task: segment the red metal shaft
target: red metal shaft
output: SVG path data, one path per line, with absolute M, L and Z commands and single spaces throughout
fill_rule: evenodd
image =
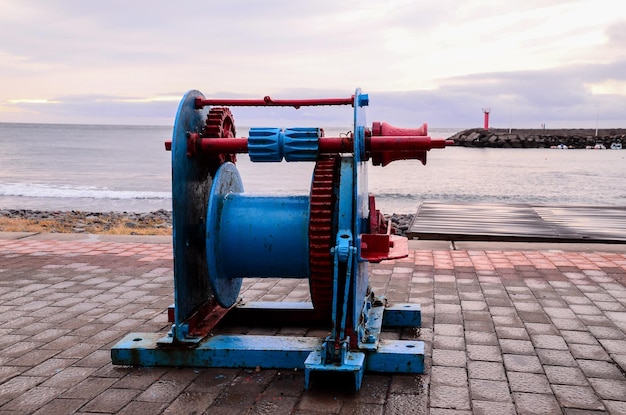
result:
M 426 136 L 375 136 L 365 140 L 366 152 L 376 152 L 387 151 L 396 152 L 426 150 L 438 148 L 443 148 L 447 145 L 452 145 L 453 141 L 440 138 L 433 138 Z M 244 137 L 242 138 L 200 138 L 197 134 L 193 134 L 189 137 L 196 142 L 196 147 L 202 154 L 241 153 L 248 153 L 248 139 Z M 320 137 L 318 143 L 319 153 L 346 153 L 353 150 L 353 137 Z
M 234 153 L 248 153 L 248 139 L 244 137 L 245 138 L 199 138 L 199 149 L 202 154 L 211 154 Z
M 324 106 L 347 105 L 353 105 L 354 101 L 354 96 L 347 98 L 335 98 L 313 99 L 273 100 L 270 96 L 265 96 L 262 100 L 246 99 L 206 99 L 196 98 L 195 103 L 196 110 L 202 108 L 205 106 L 284 106 L 293 107 L 297 109 L 303 106 Z

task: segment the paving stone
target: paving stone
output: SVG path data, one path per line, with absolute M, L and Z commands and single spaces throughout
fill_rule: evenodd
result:
M 444 350 L 434 349 L 432 357 L 433 365 L 443 366 L 447 366 L 466 367 L 467 358 L 465 351 L 453 350 Z
M 464 311 L 483 311 L 488 309 L 487 304 L 486 302 L 482 301 L 468 301 L 462 300 L 461 302 L 461 306 Z
M 544 308 L 545 313 L 549 315 L 551 318 L 562 319 L 572 319 L 577 318 L 575 314 L 569 307 L 565 308 L 559 308 L 548 307 Z
M 465 340 L 467 344 L 490 345 L 498 345 L 498 338 L 496 334 L 491 332 L 486 333 L 477 331 L 465 331 Z
M 528 340 L 504 339 L 499 339 L 500 346 L 502 353 L 515 354 L 523 354 L 534 355 L 535 351 L 532 343 Z
M 404 393 L 406 394 L 394 394 L 390 395 L 385 409 L 385 413 L 397 415 L 403 414 L 418 415 L 426 415 L 428 412 L 427 396 L 424 394 L 416 395 Z M 352 412 L 353 414 L 366 413 L 368 412 Z M 343 412 L 343 407 L 340 414 L 349 413 L 351 412 Z M 382 405 L 380 407 L 382 410 Z
M 498 362 L 478 361 L 468 361 L 468 369 L 469 377 L 473 379 L 495 380 L 498 381 L 502 380 L 506 380 L 506 377 L 503 364 Z
M 545 335 L 535 334 L 531 336 L 531 340 L 535 347 L 544 349 L 565 350 L 569 350 L 567 345 L 561 336 L 553 335 Z
M 436 335 L 449 336 L 453 336 L 462 337 L 464 333 L 463 324 L 440 324 L 436 323 L 434 326 L 434 334 Z
M 568 347 L 573 356 L 577 359 L 595 360 L 599 360 L 610 361 L 611 359 L 602 347 L 598 345 L 576 344 L 572 344 Z
M 163 415 L 170 414 L 200 414 L 205 412 L 213 402 L 215 398 L 213 395 L 200 392 L 192 392 L 184 391 L 169 405 L 164 403 L 156 402 L 135 401 L 130 403 L 124 410 L 133 415 L 142 410 L 146 411 L 146 407 L 153 413 L 157 413 L 164 407 Z M 277 413 L 280 406 L 274 401 L 263 400 L 263 409 L 268 410 L 268 413 Z M 294 409 L 296 403 L 295 399 L 286 397 L 284 400 L 291 411 Z M 270 404 L 275 402 L 275 406 Z
M 82 399 L 72 399 L 56 398 L 45 404 L 38 409 L 33 415 L 61 415 L 72 414 L 76 412 L 87 401 Z
M 511 398 L 508 383 L 504 381 L 497 381 L 477 379 L 470 379 L 470 389 L 472 400 L 496 401 L 499 402 L 510 402 Z
M 626 353 L 626 340 L 601 339 L 599 341 L 603 348 L 609 353 Z
M 626 380 L 607 379 L 591 378 L 590 377 L 589 382 L 595 391 L 600 397 L 601 399 L 618 401 L 619 400 L 626 401 Z
M 445 336 L 435 335 L 433 343 L 433 348 L 438 349 L 465 350 L 465 341 L 464 337 L 449 336 Z
M 457 387 L 442 385 L 432 385 L 430 391 L 430 406 L 437 408 L 463 409 L 468 410 L 470 409 L 470 401 L 467 387 Z
M 576 331 L 562 330 L 561 334 L 566 343 L 571 344 L 581 344 L 598 345 L 598 341 L 591 333 L 584 331 Z
M 555 384 L 575 385 L 584 386 L 588 383 L 586 378 L 583 373 L 580 369 L 576 367 L 556 366 L 543 366 L 544 370 L 550 383 Z
M 494 316 L 512 316 L 517 315 L 517 310 L 513 307 L 506 307 L 490 306 L 489 308 L 489 312 Z
M 519 415 L 552 415 L 561 413 L 561 408 L 553 394 L 536 394 L 515 392 L 513 395 L 513 399 Z
M 502 415 L 516 415 L 515 407 L 512 403 L 508 402 L 502 402 L 482 401 L 472 400 L 473 414 L 478 415 L 491 415 L 495 414 Z
M 572 355 L 568 350 L 539 349 L 536 349 L 536 353 L 540 360 L 543 365 L 550 365 L 569 366 L 576 367 L 577 365 L 576 361 Z
M 581 322 L 587 326 L 591 325 L 600 326 L 613 327 L 619 325 L 619 321 L 615 322 L 603 315 L 577 315 Z
M 612 363 L 604 361 L 592 360 L 586 360 L 578 359 L 577 363 L 587 378 L 595 378 L 612 379 L 623 380 L 624 376 L 616 365 Z
M 464 321 L 465 332 L 474 332 L 491 333 L 495 333 L 494 323 L 490 320 L 486 321 L 482 320 L 472 320 L 468 321 Z
M 552 391 L 545 375 L 533 373 L 515 372 L 508 372 L 507 375 L 511 391 L 516 392 L 539 393 L 543 393 L 552 394 Z
M 624 401 L 610 401 L 606 400 L 602 402 L 611 415 L 619 415 L 626 414 L 626 402 Z
M 596 326 L 591 325 L 587 327 L 591 334 L 598 339 L 613 339 L 617 340 L 626 339 L 626 335 L 620 330 L 614 327 Z
M 430 374 L 431 374 L 431 384 L 439 384 L 451 386 L 468 386 L 468 380 L 466 370 L 463 368 L 458 367 L 436 366 L 432 366 Z
M 536 323 L 531 323 L 525 322 L 525 327 L 530 335 L 537 334 L 559 334 L 559 330 L 552 324 Z
M 496 330 L 497 336 L 501 339 L 529 340 L 529 335 L 526 328 L 516 327 L 497 327 Z
M 604 406 L 595 394 L 591 387 L 585 386 L 559 385 L 553 385 L 552 388 L 561 406 L 580 409 L 597 410 L 605 410 Z
M 446 324 L 463 324 L 463 315 L 460 313 L 437 313 L 435 316 L 435 320 L 439 323 Z
M 466 346 L 467 350 L 467 356 L 472 360 L 502 362 L 502 355 L 498 346 L 480 345 L 473 345 L 469 344 Z
M 25 393 L 18 396 L 2 407 L 2 410 L 19 412 L 24 413 L 31 413 L 35 411 L 39 408 L 58 396 L 62 391 L 62 389 L 39 386 L 31 388 Z
M 100 412 L 117 412 L 129 403 L 134 397 L 138 395 L 139 391 L 130 389 L 107 389 L 85 405 L 82 409 L 83 411 Z
M 495 326 L 516 327 L 524 327 L 524 323 L 523 323 L 522 319 L 516 316 L 493 316 L 493 322 Z
M 543 373 L 542 366 L 537 356 L 520 355 L 504 354 L 503 357 L 505 367 L 507 371 L 513 371 L 531 373 Z
M 611 357 L 616 364 L 620 367 L 622 371 L 626 373 L 626 354 L 611 354 Z
M 576 318 L 551 318 L 553 325 L 560 330 L 575 330 L 586 331 L 586 325 L 580 320 Z
M 609 415 L 609 413 L 605 411 L 592 411 L 580 409 L 570 408 L 563 408 L 563 414 L 566 415 Z
M 530 322 L 537 323 L 550 324 L 551 322 L 550 317 L 546 314 L 542 312 L 525 312 L 521 311 L 518 313 L 523 322 Z
M 439 408 L 430 408 L 430 412 L 429 410 L 430 415 L 472 415 L 472 411 L 464 410 L 449 409 Z M 393 412 L 399 415 L 403 413 L 400 412 Z

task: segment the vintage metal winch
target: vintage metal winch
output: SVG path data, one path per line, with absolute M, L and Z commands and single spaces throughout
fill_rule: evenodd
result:
M 113 364 L 156 366 L 297 368 L 305 370 L 305 387 L 309 388 L 312 373 L 321 372 L 345 373 L 354 378 L 354 389 L 359 390 L 364 371 L 398 373 L 423 373 L 424 345 L 421 341 L 380 339 L 384 327 L 419 327 L 421 320 L 419 304 L 391 304 L 373 292 L 368 283 L 368 263 L 408 256 L 407 239 L 392 234 L 367 190 L 367 167 L 370 159 L 374 165 L 384 165 L 399 159 L 418 159 L 425 165 L 427 150 L 449 146 L 450 141 L 429 138 L 426 124 L 416 129 L 400 129 L 385 123 L 374 122 L 371 129 L 366 127 L 364 107 L 369 103 L 368 95 L 358 90 L 349 98 L 294 100 L 233 100 L 207 99 L 198 91 L 189 91 L 180 102 L 171 142 L 165 144 L 172 154 L 174 281 L 174 304 L 169 334 L 131 333 L 112 348 Z M 339 105 L 354 107 L 354 125 L 351 133 L 341 137 L 325 137 L 321 128 L 251 128 L 247 138 L 236 138 L 234 121 L 229 106 L 286 106 L 295 107 Z M 246 193 L 235 163 L 237 153 L 247 153 L 253 162 L 315 162 L 309 194 L 298 196 L 259 195 Z M 243 278 L 266 278 L 271 277 L 308 279 L 312 302 L 242 303 L 239 296 Z M 213 334 L 219 323 L 238 316 L 248 324 L 305 325 L 328 328 L 326 338 L 230 334 Z

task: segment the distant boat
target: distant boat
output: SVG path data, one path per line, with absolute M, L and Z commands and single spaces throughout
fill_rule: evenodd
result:
M 615 150 L 621 150 L 622 148 L 622 143 L 620 142 L 613 142 L 610 147 L 610 149 Z
M 596 143 L 594 147 L 592 148 L 598 150 L 606 149 L 606 147 L 601 143 Z
M 558 149 L 568 149 L 568 147 L 564 144 L 562 143 L 558 145 L 555 147 Z

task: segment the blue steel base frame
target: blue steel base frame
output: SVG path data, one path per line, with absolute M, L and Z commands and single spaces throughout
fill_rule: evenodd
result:
M 364 372 L 421 374 L 424 370 L 424 345 L 423 341 L 377 339 L 375 348 L 347 351 L 346 365 L 328 365 L 322 363 L 322 339 L 313 337 L 295 337 L 219 334 L 207 337 L 192 347 L 180 345 L 165 344 L 161 343 L 162 333 L 131 333 L 126 336 L 111 349 L 112 364 L 121 365 L 144 366 L 249 368 L 260 367 L 266 369 L 305 369 L 305 389 L 309 388 L 316 372 L 335 371 L 354 375 L 354 390 L 359 390 Z M 398 304 L 386 308 L 382 307 L 374 311 L 373 317 L 382 314 L 380 328 L 419 327 L 421 320 L 420 306 L 416 304 Z M 277 309 L 285 313 L 296 313 L 312 309 L 311 303 L 275 303 Z M 256 313 L 262 314 L 264 310 L 272 310 L 272 303 L 250 303 L 244 306 L 236 307 L 231 312 L 236 313 L 238 308 L 249 309 Z

